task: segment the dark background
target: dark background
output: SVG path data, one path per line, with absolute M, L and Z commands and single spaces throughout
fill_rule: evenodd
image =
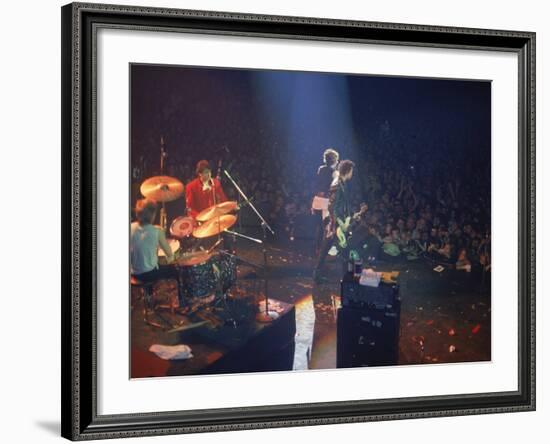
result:
M 439 174 L 429 168 L 435 163 L 432 158 L 452 160 L 457 167 L 483 163 L 487 169 L 490 163 L 490 82 L 379 77 L 337 74 L 138 65 L 131 67 L 132 95 L 132 155 L 134 160 L 144 156 L 148 174 L 158 170 L 160 137 L 164 136 L 170 164 L 189 162 L 194 165 L 197 160 L 205 157 L 215 163 L 223 147 L 237 154 L 259 155 L 276 153 L 289 164 L 293 173 L 299 171 L 305 180 L 315 174 L 323 149 L 329 146 L 337 148 L 343 157 L 360 158 L 391 151 L 399 156 L 397 160 L 409 162 L 424 174 Z
M 354 203 L 368 202 L 382 235 L 388 223 L 394 227 L 399 219 L 427 219 L 427 229 L 456 222 L 462 236 L 465 225 L 473 224 L 478 238 L 476 244 L 490 232 L 491 96 L 491 82 L 298 72 L 246 70 L 148 65 L 131 65 L 131 121 L 132 203 L 140 197 L 139 185 L 146 178 L 160 173 L 160 140 L 162 135 L 168 155 L 164 173 L 187 183 L 195 176 L 194 170 L 197 160 L 209 159 L 216 175 L 219 163 L 230 172 L 268 220 L 287 235 L 296 227 L 296 236 L 310 236 L 312 232 L 308 217 L 315 175 L 325 148 L 333 147 L 339 151 L 342 159 L 349 158 L 357 162 L 356 173 L 351 183 Z M 184 199 L 168 204 L 169 220 L 184 213 Z M 246 226 L 259 223 L 251 211 L 242 210 L 239 223 Z M 222 183 L 230 199 L 238 199 L 235 190 L 222 174 Z

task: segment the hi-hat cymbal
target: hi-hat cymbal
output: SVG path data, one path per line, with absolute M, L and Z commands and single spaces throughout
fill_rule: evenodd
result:
M 206 251 L 194 251 L 196 252 L 183 253 L 180 257 L 176 262 L 179 266 L 192 266 L 204 263 L 205 262 L 212 257 L 212 254 Z
M 193 236 L 197 238 L 204 238 L 216 235 L 224 231 L 234 225 L 238 216 L 226 214 L 209 220 L 193 230 Z
M 143 196 L 154 200 L 158 202 L 165 202 L 172 201 L 178 198 L 183 194 L 184 188 L 182 182 L 175 178 L 167 176 L 156 176 L 146 179 L 141 185 L 140 190 Z
M 238 205 L 236 201 L 225 201 L 227 202 L 220 203 L 207 208 L 199 213 L 196 217 L 196 220 L 200 222 L 204 222 L 216 217 L 221 216 L 238 209 Z

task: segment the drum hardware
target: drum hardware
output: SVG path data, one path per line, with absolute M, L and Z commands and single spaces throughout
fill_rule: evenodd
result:
M 155 303 L 153 296 L 154 294 L 154 287 L 158 281 L 140 281 L 139 278 L 132 276 L 130 282 L 132 287 L 139 288 L 143 291 L 140 297 L 143 301 L 143 322 L 155 328 L 159 328 L 166 331 L 168 328 L 172 329 L 176 327 L 172 322 L 161 314 L 158 310 L 169 310 L 172 315 L 181 314 L 176 312 L 176 307 L 172 304 L 167 305 L 165 304 Z M 169 239 L 168 242 L 174 252 L 180 247 L 174 247 L 174 245 L 179 245 L 178 241 L 174 239 Z M 166 325 L 164 326 L 152 320 L 150 315 L 153 315 L 160 319 Z M 161 248 L 158 253 L 163 259 L 165 255 Z M 132 304 L 132 311 L 134 307 Z
M 149 325 L 156 328 L 165 329 L 165 327 L 164 327 L 158 323 L 153 321 L 148 317 L 144 314 L 144 322 Z
M 164 165 L 167 154 L 165 150 L 164 138 L 161 134 L 160 143 L 160 174 L 163 175 L 164 173 Z M 165 202 L 162 200 L 162 205 L 159 216 L 160 221 L 160 225 L 163 231 L 166 229 L 167 218 L 165 206 Z
M 209 253 L 212 253 L 223 241 L 223 239 L 218 239 L 214 245 L 207 250 L 205 250 Z
M 234 312 L 230 307 L 228 303 L 228 289 L 223 288 L 222 274 L 222 270 L 218 269 L 215 273 L 217 280 L 216 290 L 215 294 L 214 307 L 222 305 L 225 312 L 230 315 L 224 320 L 224 324 L 237 329 L 238 323 L 233 314 Z M 226 255 L 236 263 L 237 256 L 224 250 L 220 250 L 219 253 L 221 255 Z
M 154 304 L 150 310 L 150 314 L 154 314 L 158 318 L 164 322 L 165 326 L 163 326 L 151 320 L 144 308 L 144 321 L 148 324 L 154 327 L 159 328 L 165 331 L 176 328 L 181 322 L 174 324 L 161 313 L 160 310 L 166 311 L 170 312 L 172 316 L 176 315 L 183 316 L 188 314 L 186 309 L 179 308 L 171 303 L 165 304 L 160 304 L 162 303 Z
M 162 202 L 162 204 L 159 216 L 159 222 L 161 227 L 163 231 L 166 229 L 167 220 L 167 216 L 164 202 Z
M 154 310 L 154 315 L 161 319 L 166 325 L 168 327 L 164 327 L 159 324 L 152 321 L 148 318 L 147 318 L 146 322 L 150 325 L 159 328 L 163 329 L 165 332 L 166 330 L 175 328 L 175 325 L 173 324 L 161 314 L 158 310 Z
M 200 327 L 206 324 L 210 324 L 210 321 L 206 320 L 205 321 L 195 322 L 196 323 L 187 324 L 177 327 L 167 331 L 167 333 L 173 333 L 180 332 Z
M 265 244 L 267 237 L 267 231 L 269 231 L 273 236 L 275 233 L 261 214 L 231 176 L 225 168 L 224 173 L 244 200 L 246 204 L 250 205 L 250 206 L 260 221 L 262 229 L 263 237 L 262 249 L 264 261 L 263 271 L 264 275 L 265 308 L 265 311 L 259 312 L 256 317 L 257 321 L 268 323 L 278 318 L 278 313 L 269 310 L 268 303 L 268 269 L 267 252 Z
M 184 186 L 178 179 L 164 175 L 164 166 L 167 155 L 165 148 L 164 136 L 161 136 L 160 141 L 160 176 L 155 176 L 145 180 L 141 185 L 140 190 L 143 196 L 162 203 L 159 217 L 160 219 L 160 226 L 164 231 L 166 228 L 167 218 L 165 204 L 166 202 L 174 200 L 178 198 L 183 194 Z

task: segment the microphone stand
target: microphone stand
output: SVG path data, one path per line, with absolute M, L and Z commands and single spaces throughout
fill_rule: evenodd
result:
M 233 257 L 237 260 L 254 268 L 260 268 L 260 266 L 254 263 L 248 261 L 235 254 L 232 252 L 225 250 L 225 243 L 224 245 L 224 249 L 219 252 Z M 234 237 L 237 236 L 254 242 L 261 243 L 263 242 L 261 240 L 246 236 L 236 232 L 227 229 L 223 232 L 230 234 Z M 220 217 L 218 214 L 217 218 L 218 224 L 218 242 L 220 242 L 222 238 L 222 233 L 220 229 Z M 213 179 L 212 180 L 213 197 L 214 205 L 216 205 L 217 201 L 214 186 L 215 188 L 215 183 Z M 221 163 L 219 167 L 221 170 Z M 217 179 L 220 180 L 219 176 Z
M 226 313 L 230 316 L 224 320 L 224 324 L 230 325 L 234 328 L 237 328 L 237 322 L 233 314 L 233 310 L 229 307 L 227 295 L 223 288 L 223 284 L 222 280 L 221 269 L 215 274 L 216 278 L 216 296 L 217 300 L 214 305 L 216 305 L 220 302 L 222 303 Z M 220 215 L 216 216 L 218 228 L 218 241 L 206 252 L 210 253 L 223 241 L 221 232 L 220 227 L 221 220 Z M 211 184 L 213 202 L 215 206 L 217 203 L 216 188 L 216 184 L 213 177 L 210 178 Z
M 238 192 L 243 198 L 245 203 L 249 205 L 260 220 L 263 234 L 263 238 L 262 249 L 264 261 L 264 282 L 265 304 L 265 310 L 258 313 L 256 317 L 257 321 L 266 323 L 271 322 L 279 317 L 278 313 L 269 310 L 268 291 L 268 283 L 267 278 L 268 274 L 268 266 L 266 245 L 267 235 L 267 231 L 271 232 L 273 236 L 275 233 L 265 219 L 227 171 L 224 168 L 223 172 L 231 182 Z
M 256 208 L 250 199 L 246 195 L 238 185 L 229 173 L 224 168 L 224 174 L 227 176 L 239 193 L 243 198 L 246 204 L 248 204 L 253 210 L 261 221 L 261 225 L 265 232 L 266 229 L 270 231 L 272 235 L 276 234 Z
M 233 231 L 228 229 L 226 229 L 225 232 L 234 236 L 249 240 L 250 241 L 260 244 L 264 244 L 262 240 L 247 236 L 238 232 Z
M 160 143 L 160 171 L 161 177 L 164 173 L 164 165 L 167 154 L 165 149 L 164 138 L 165 137 L 161 136 Z M 163 200 L 162 205 L 160 212 L 160 225 L 163 231 L 165 231 L 167 227 L 167 217 L 165 203 Z

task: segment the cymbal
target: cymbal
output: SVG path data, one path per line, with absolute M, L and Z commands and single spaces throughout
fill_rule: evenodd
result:
M 225 201 L 227 202 L 220 203 L 207 208 L 199 213 L 196 217 L 196 220 L 200 222 L 204 222 L 216 217 L 221 216 L 238 209 L 238 205 L 236 201 Z
M 193 230 L 193 236 L 197 238 L 204 238 L 216 235 L 224 231 L 234 225 L 237 219 L 237 216 L 228 214 L 226 214 L 209 220 Z
M 198 264 L 202 264 L 212 257 L 212 254 L 206 251 L 194 251 L 196 252 L 183 253 L 177 261 L 177 265 L 182 266 L 193 266 Z
M 183 194 L 184 188 L 182 182 L 175 178 L 167 176 L 154 176 L 145 180 L 141 185 L 140 190 L 143 196 L 154 200 L 158 202 L 166 202 L 175 200 Z

